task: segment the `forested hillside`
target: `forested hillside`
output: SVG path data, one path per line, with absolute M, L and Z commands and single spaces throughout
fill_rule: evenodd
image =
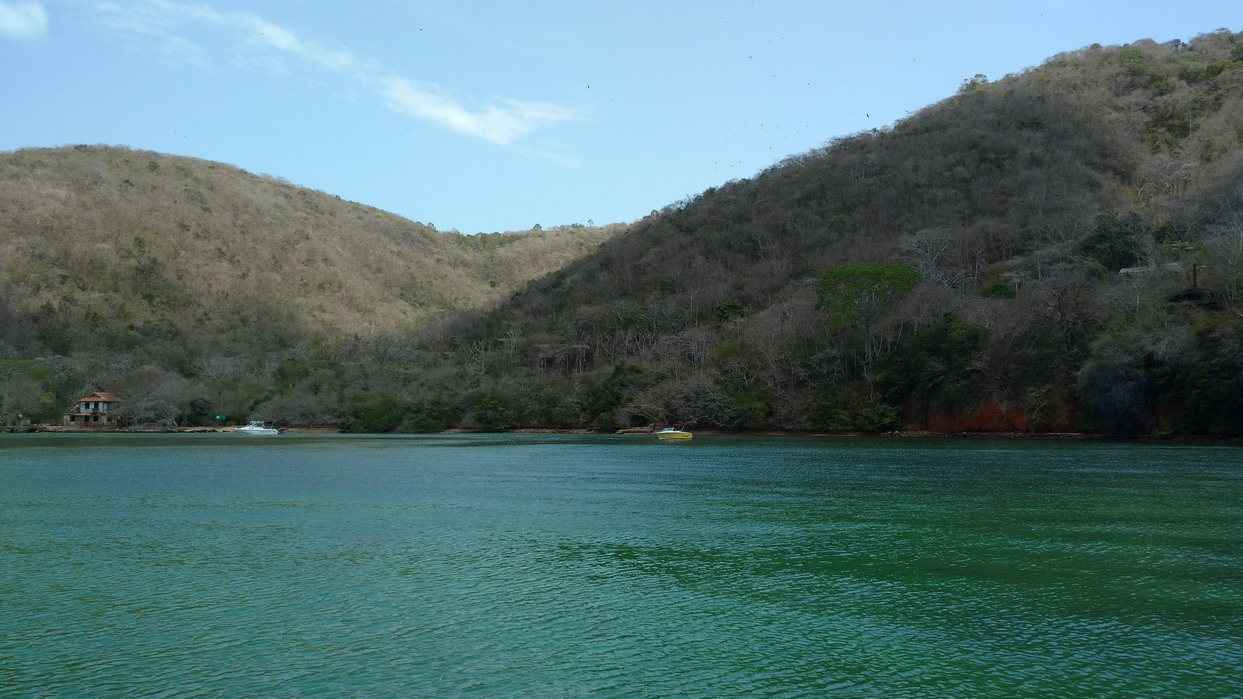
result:
M 44 151 L 13 153 L 0 160 L 0 245 L 5 245 L 7 306 L 0 303 L 0 334 L 16 376 L 60 400 L 85 385 L 120 393 L 136 421 L 202 421 L 219 410 L 292 424 L 333 424 L 366 431 L 588 426 L 606 430 L 652 422 L 682 422 L 699 428 L 879 431 L 913 429 L 1239 435 L 1243 427 L 1243 36 L 1221 30 L 1186 43 L 1095 46 L 1058 56 L 1019 75 L 965 80 L 959 93 L 885 129 L 856 134 L 662 209 L 617 236 L 593 232 L 543 269 L 510 267 L 515 258 L 477 257 L 473 246 L 508 242 L 446 237 L 416 224 L 321 195 L 313 197 L 328 220 L 373 221 L 374 240 L 345 246 L 352 254 L 326 255 L 335 229 L 298 228 L 310 193 L 253 175 L 237 188 L 257 190 L 244 226 L 209 185 L 220 166 L 199 163 L 151 197 L 150 168 L 177 169 L 171 159 L 128 151 L 87 161 L 81 192 L 25 175 Z M 237 301 L 236 281 L 273 276 L 299 280 L 293 296 L 253 309 L 264 288 Z M 208 346 L 187 356 L 178 337 L 207 310 Z M 241 252 L 252 235 L 282 236 L 259 256 Z M 87 371 L 86 346 L 101 348 L 114 367 Z M 116 323 L 101 310 L 115 305 L 153 321 Z M 378 270 L 376 256 L 353 254 L 379 243 L 398 264 Z M 110 202 L 128 197 L 137 202 L 122 221 L 108 213 Z M 382 287 L 428 304 L 384 305 Z M 105 283 L 80 281 L 92 270 L 119 271 Z M 505 304 L 487 306 L 488 294 L 517 289 Z M 247 354 L 227 337 L 258 336 Z M 63 225 L 67 208 L 82 216 L 76 229 Z M 436 275 L 459 266 L 468 272 L 450 281 Z M 150 249 L 168 243 L 153 268 Z M 346 334 L 321 333 L 320 324 L 348 330 Z M 96 231 L 116 231 L 102 246 Z
M 344 345 L 389 347 L 438 316 L 487 306 L 500 300 L 524 282 L 561 267 L 625 228 L 573 226 L 517 233 L 464 236 L 227 165 L 118 147 L 80 145 L 68 148 L 32 149 L 0 154 L 0 361 L 28 368 L 41 356 L 34 378 L 47 375 L 44 392 L 0 390 L 0 425 L 17 413 L 48 414 L 58 422 L 60 409 L 84 390 L 110 386 L 133 396 L 158 383 L 160 414 L 181 420 L 194 413 L 192 401 L 208 393 L 208 375 L 242 388 L 235 401 L 208 409 L 244 413 L 270 385 L 273 370 L 282 359 L 311 352 L 335 352 Z M 30 372 L 0 367 L 0 381 L 31 383 Z
M 1238 434 L 1243 428 L 1243 322 L 1239 287 L 1243 270 L 1243 40 L 1221 31 L 1190 42 L 1088 48 L 1054 57 L 1039 67 L 995 81 L 976 75 L 955 95 L 888 128 L 842 138 L 743 181 L 731 182 L 663 210 L 582 261 L 529 286 L 509 305 L 463 328 L 451 357 L 461 373 L 445 386 L 422 380 L 400 394 L 416 413 L 444 410 L 423 401 L 469 381 L 480 397 L 446 418 L 496 426 L 557 421 L 613 426 L 659 420 L 727 428 L 1027 430 Z

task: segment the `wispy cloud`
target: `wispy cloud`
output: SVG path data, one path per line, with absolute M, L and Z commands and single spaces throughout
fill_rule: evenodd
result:
M 41 39 L 47 36 L 49 21 L 47 12 L 40 2 L 31 0 L 12 2 L 0 0 L 0 35 L 23 40 Z
M 572 110 L 553 104 L 505 99 L 498 99 L 483 108 L 470 109 L 455 97 L 443 93 L 434 86 L 421 86 L 405 78 L 389 77 L 379 81 L 380 92 L 389 107 L 396 111 L 462 134 L 473 136 L 502 145 L 508 145 L 546 126 L 578 118 Z
M 126 39 L 131 48 L 204 69 L 212 66 L 211 53 L 197 42 L 184 35 L 180 30 L 186 19 L 181 13 L 174 12 L 163 3 L 133 4 L 102 0 L 94 5 L 104 25 L 121 33 Z
M 211 52 L 186 35 L 212 28 L 225 33 L 234 50 L 261 49 L 266 60 L 249 60 L 273 67 L 272 53 L 293 61 L 293 65 L 336 73 L 372 92 L 385 107 L 428 124 L 503 146 L 515 146 L 525 137 L 556 124 L 582 118 L 576 111 L 555 104 L 496 97 L 483 101 L 467 100 L 434 83 L 417 81 L 346 50 L 334 49 L 304 38 L 293 31 L 250 12 L 220 12 L 207 5 L 180 4 L 169 0 L 102 0 L 95 5 L 107 25 L 163 55 L 201 67 L 210 65 Z M 540 155 L 529 148 L 519 148 L 522 153 Z

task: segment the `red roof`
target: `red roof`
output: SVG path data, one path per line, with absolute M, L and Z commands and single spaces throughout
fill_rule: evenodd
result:
M 86 402 L 122 402 L 122 399 L 113 394 L 105 392 L 97 392 L 89 396 L 78 400 L 79 403 Z

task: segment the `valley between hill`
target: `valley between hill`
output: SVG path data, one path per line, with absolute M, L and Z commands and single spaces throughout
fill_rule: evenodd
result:
M 632 223 L 464 236 L 221 164 L 104 145 L 0 153 L 0 421 L 58 421 L 66 405 L 94 390 L 120 394 L 130 425 L 212 425 L 218 415 L 373 432 L 539 428 L 612 430 L 647 423 L 679 422 L 703 429 L 884 432 L 894 430 L 1238 436 L 1243 429 L 1243 36 L 1220 30 L 1186 42 L 1093 46 L 1061 54 L 1018 75 L 966 80 L 957 94 L 884 129 L 841 137 L 743 180 L 728 182 Z

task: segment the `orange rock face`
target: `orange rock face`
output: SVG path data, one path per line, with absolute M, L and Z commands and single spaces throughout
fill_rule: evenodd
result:
M 994 398 L 990 397 L 980 403 L 974 410 L 956 415 L 949 415 L 933 412 L 928 415 L 927 428 L 930 432 L 945 433 L 968 432 L 1027 432 L 1030 427 L 1026 416 L 1018 406 L 1004 406 Z
M 928 413 L 926 420 L 926 430 L 935 433 L 987 432 L 1063 432 L 1070 431 L 1070 416 L 1065 414 L 1054 416 L 1045 423 L 1032 424 L 1022 407 L 997 400 L 990 396 L 973 409 L 959 414 L 949 414 L 933 410 Z

